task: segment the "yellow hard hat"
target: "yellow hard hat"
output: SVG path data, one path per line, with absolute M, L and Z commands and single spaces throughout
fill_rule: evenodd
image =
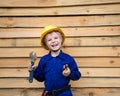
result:
M 46 26 L 41 33 L 40 40 L 41 46 L 46 49 L 48 50 L 46 45 L 44 41 L 45 36 L 49 33 L 54 32 L 52 31 L 56 31 L 60 33 L 62 37 L 62 44 L 64 42 L 65 38 L 65 36 L 62 30 L 58 27 L 51 25 L 47 26 Z

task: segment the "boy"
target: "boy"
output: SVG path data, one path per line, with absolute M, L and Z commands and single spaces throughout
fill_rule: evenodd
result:
M 77 80 L 81 77 L 81 73 L 79 71 L 76 63 L 74 59 L 69 55 L 63 52 L 62 53 L 61 47 L 65 40 L 65 36 L 62 30 L 58 27 L 52 25 L 46 26 L 42 32 L 41 37 L 41 43 L 42 47 L 50 51 L 49 52 L 46 56 L 41 57 L 40 62 L 39 61 L 38 67 L 32 66 L 30 65 L 28 68 L 29 71 L 34 70 L 34 78 L 39 81 L 41 82 L 44 81 L 45 89 L 42 95 L 43 96 L 72 96 L 72 94 L 69 83 L 71 79 L 72 80 Z

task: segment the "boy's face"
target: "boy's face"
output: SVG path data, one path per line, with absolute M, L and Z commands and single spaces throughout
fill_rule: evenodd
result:
M 58 32 L 54 32 L 47 34 L 45 37 L 45 43 L 49 50 L 52 51 L 56 52 L 56 51 L 60 50 L 62 43 L 62 38 L 60 33 Z

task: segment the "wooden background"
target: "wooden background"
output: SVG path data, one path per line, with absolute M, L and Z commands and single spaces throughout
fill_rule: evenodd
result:
M 66 36 L 66 40 L 63 47 L 63 51 L 67 52 L 73 56 L 78 64 L 79 68 L 82 73 L 82 77 L 79 81 L 71 82 L 72 86 L 72 89 L 74 96 L 120 96 L 120 0 L 61 0 L 1 0 L 0 3 L 0 96 L 39 96 L 44 88 L 43 83 L 40 83 L 35 80 L 31 85 L 28 81 L 28 74 L 27 67 L 30 61 L 29 52 L 34 51 L 37 53 L 38 57 L 36 64 L 36 66 L 40 57 L 47 53 L 47 51 L 40 47 L 40 42 L 40 38 L 39 40 L 40 33 L 43 27 L 50 24 L 60 26 L 64 32 Z

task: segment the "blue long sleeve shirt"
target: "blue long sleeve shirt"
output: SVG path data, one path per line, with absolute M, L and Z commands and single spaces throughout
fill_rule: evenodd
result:
M 50 52 L 46 55 L 41 58 L 39 62 L 38 67 L 35 69 L 34 74 L 34 78 L 39 81 L 41 82 L 44 81 L 45 89 L 48 91 L 56 90 L 68 85 L 71 79 L 72 80 L 78 80 L 81 76 L 81 75 L 80 71 L 79 71 L 76 63 L 72 56 L 69 55 L 60 51 L 60 54 L 58 56 L 54 57 L 52 57 Z M 64 64 L 65 65 L 68 64 L 68 68 L 69 67 L 71 72 L 69 76 L 67 77 L 65 77 L 62 73 Z M 69 96 L 73 96 L 71 95 L 66 95 Z M 62 96 L 64 95 L 59 95 Z

